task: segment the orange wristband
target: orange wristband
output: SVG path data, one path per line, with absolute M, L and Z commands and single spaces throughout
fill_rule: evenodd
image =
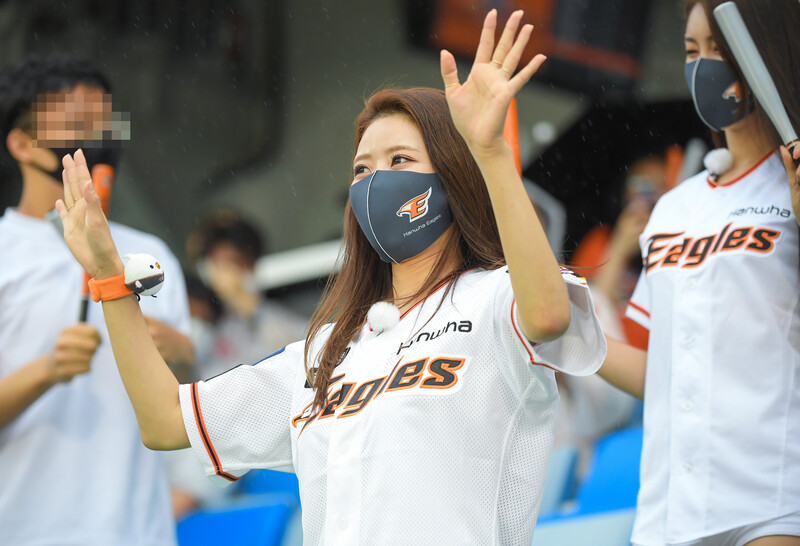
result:
M 120 274 L 115 276 L 104 279 L 98 280 L 91 278 L 88 283 L 92 298 L 95 302 L 119 299 L 134 293 L 125 285 L 124 274 Z

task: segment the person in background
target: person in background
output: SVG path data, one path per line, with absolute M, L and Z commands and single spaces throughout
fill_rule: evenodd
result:
M 263 239 L 253 225 L 231 210 L 220 210 L 209 214 L 201 220 L 199 226 L 187 239 L 187 253 L 195 263 L 200 277 L 211 290 L 222 307 L 220 315 L 213 323 L 213 344 L 201 343 L 207 347 L 203 360 L 198 361 L 197 370 L 198 378 L 209 378 L 240 364 L 251 364 L 292 342 L 304 337 L 307 321 L 294 312 L 263 296 L 255 282 L 255 263 L 265 252 Z
M 187 381 L 210 378 L 241 364 L 252 364 L 290 343 L 303 338 L 307 322 L 290 310 L 264 297 L 254 282 L 255 263 L 265 250 L 261 236 L 251 224 L 230 210 L 219 210 L 205 216 L 187 241 L 187 251 L 200 276 L 186 275 L 192 321 L 192 338 L 196 356 L 195 365 L 184 369 L 178 380 Z M 174 514 L 178 519 L 195 509 L 224 501 L 235 493 L 234 488 L 220 489 L 206 479 L 202 466 L 190 449 L 165 453 L 170 479 Z
M 0 147 L 18 163 L 24 184 L 18 206 L 7 209 L 0 220 L 0 343 L 0 465 L 7 471 L 0 492 L 0 544 L 19 546 L 172 546 L 175 542 L 167 483 L 160 454 L 144 448 L 137 423 L 116 368 L 100 303 L 90 303 L 86 322 L 79 322 L 84 272 L 66 247 L 60 229 L 44 218 L 63 194 L 61 156 L 85 145 L 92 162 L 115 165 L 117 143 L 97 138 L 107 133 L 111 104 L 109 81 L 87 61 L 67 56 L 27 57 L 0 75 Z M 123 254 L 144 252 L 155 256 L 163 266 L 168 280 L 156 298 L 143 298 L 140 304 L 147 319 L 158 332 L 157 347 L 164 360 L 191 358 L 188 305 L 178 262 L 164 243 L 154 236 L 111 222 L 111 235 Z
M 699 116 L 726 143 L 731 159 L 726 170 L 704 171 L 687 179 L 659 199 L 640 238 L 643 268 L 626 314 L 650 331 L 647 352 L 608 337 L 608 355 L 599 373 L 608 381 L 644 400 L 644 426 L 639 490 L 632 542 L 637 545 L 708 545 L 795 546 L 800 544 L 800 312 L 798 289 L 800 285 L 800 170 L 795 163 L 800 157 L 800 146 L 791 157 L 743 75 L 712 13 L 721 0 L 686 0 L 685 77 Z M 736 0 L 736 5 L 771 75 L 793 126 L 800 129 L 800 96 L 797 92 L 800 6 L 796 0 Z
M 665 190 L 666 172 L 664 159 L 656 155 L 647 155 L 634 161 L 628 170 L 624 185 L 623 208 L 613 227 L 602 224 L 593 228 L 584 236 L 573 254 L 570 267 L 586 277 L 593 293 L 597 313 L 604 331 L 607 335 L 623 341 L 639 340 L 636 324 L 623 316 L 641 268 L 638 239 L 656 201 Z M 584 473 L 590 463 L 594 445 L 601 437 L 635 422 L 639 405 L 633 396 L 611 385 L 598 376 L 577 377 L 561 374 L 557 376 L 562 402 L 556 429 L 555 445 L 573 445 L 579 449 L 579 474 Z
M 643 343 L 641 334 L 634 323 L 625 317 L 625 311 L 642 268 L 639 239 L 657 199 L 666 191 L 666 166 L 663 156 L 647 155 L 634 161 L 628 170 L 624 183 L 622 201 L 623 208 L 612 227 L 602 224 L 591 229 L 581 240 L 572 256 L 571 266 L 587 278 L 593 290 L 598 313 L 606 333 L 620 340 L 639 345 Z

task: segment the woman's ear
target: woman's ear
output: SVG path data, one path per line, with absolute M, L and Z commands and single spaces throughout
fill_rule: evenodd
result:
M 19 128 L 13 128 L 6 137 L 6 145 L 11 156 L 19 163 L 31 163 L 33 150 L 32 141 L 31 137 Z

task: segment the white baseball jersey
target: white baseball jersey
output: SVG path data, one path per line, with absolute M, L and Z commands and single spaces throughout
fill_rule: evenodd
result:
M 306 545 L 400 544 L 530 544 L 550 453 L 558 396 L 553 369 L 580 375 L 594 373 L 605 357 L 605 343 L 585 281 L 570 272 L 563 272 L 570 294 L 572 318 L 568 331 L 556 341 L 534 346 L 521 337 L 509 275 L 506 267 L 494 271 L 474 270 L 462 274 L 448 294 L 443 287 L 407 313 L 394 328 L 378 335 L 365 326 L 332 374 L 329 403 L 322 411 L 312 411 L 313 390 L 306 385 L 302 342 L 293 344 L 253 366 L 242 366 L 210 380 L 180 387 L 181 406 L 191 444 L 203 461 L 208 474 L 220 480 L 234 480 L 254 467 L 296 472 L 299 479 Z M 317 355 L 329 330 L 311 348 Z
M 779 156 L 771 154 L 738 180 L 722 187 L 712 182 L 704 171 L 660 198 L 640 239 L 645 266 L 627 312 L 629 316 L 650 330 L 644 401 L 644 441 L 641 469 L 641 480 L 633 542 L 648 545 L 682 542 L 800 511 L 800 296 L 798 225 L 792 210 L 786 174 Z
M 103 339 L 92 359 L 90 372 L 76 376 L 69 382 L 54 386 L 0 431 L 0 465 L 5 471 L 0 491 L 0 544 L 19 546 L 174 546 L 175 534 L 168 488 L 160 453 L 144 448 L 134 413 L 115 363 L 100 303 L 89 302 L 88 322 L 99 331 Z M 84 272 L 69 251 L 60 233 L 47 221 L 23 215 L 9 208 L 0 219 L 0 347 L 0 377 L 8 376 L 30 362 L 52 351 L 61 329 L 77 324 Z M 186 333 L 189 327 L 188 302 L 179 263 L 163 242 L 154 236 L 111 222 L 111 233 L 121 254 L 147 251 L 164 265 L 167 281 L 157 298 L 142 297 L 142 312 Z

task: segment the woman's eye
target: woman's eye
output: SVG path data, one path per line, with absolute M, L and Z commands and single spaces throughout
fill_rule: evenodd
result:
M 686 52 L 686 56 L 687 58 L 691 58 L 697 56 L 698 52 L 696 49 L 687 49 Z
M 392 159 L 392 165 L 400 164 L 408 161 L 410 160 L 406 157 L 402 156 L 394 156 Z
M 362 165 L 359 165 L 354 168 L 353 172 L 354 176 L 357 176 L 366 172 L 366 167 Z

